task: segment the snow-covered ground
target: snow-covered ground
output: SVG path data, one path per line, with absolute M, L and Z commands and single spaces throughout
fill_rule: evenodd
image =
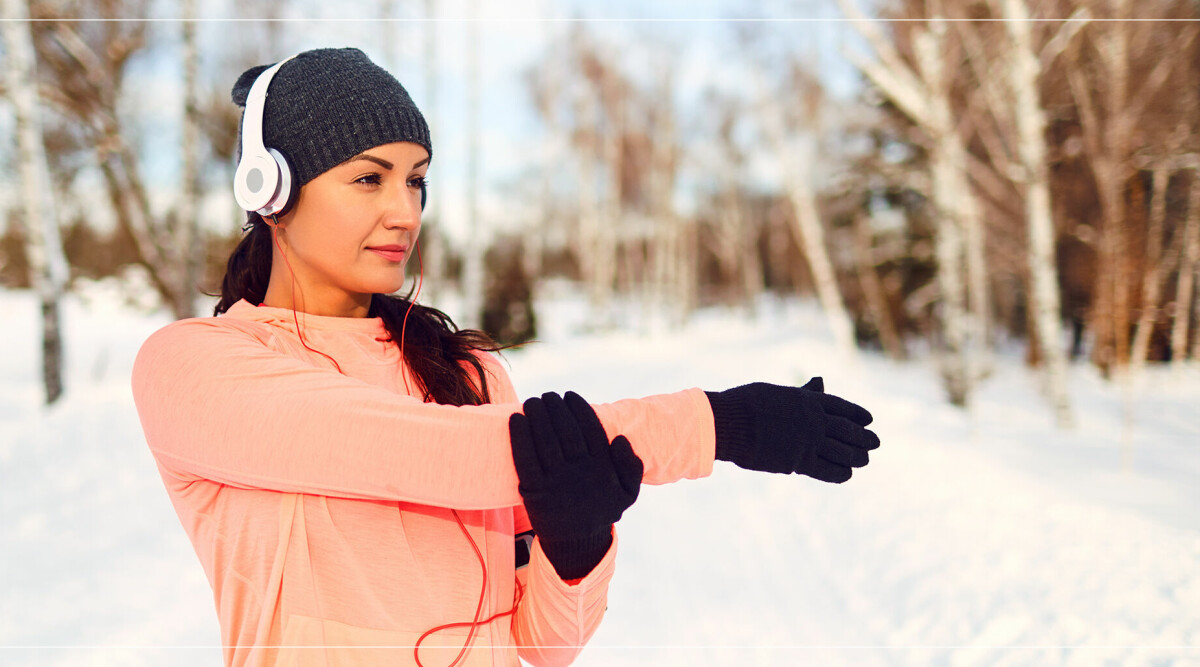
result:
M 828 389 L 870 408 L 883 445 L 845 486 L 750 472 L 720 462 L 711 478 L 646 489 L 619 525 L 621 547 L 606 620 L 578 665 L 918 664 L 985 665 L 1200 664 L 1200 369 L 1152 369 L 1128 385 L 1106 383 L 1085 365 L 1070 371 L 1078 427 L 1059 432 L 1019 356 L 1000 358 L 969 412 L 946 405 L 930 361 L 894 363 L 869 354 L 851 361 L 836 353 L 812 305 L 766 301 L 756 322 L 731 311 L 703 311 L 681 332 L 641 323 L 625 331 L 599 334 L 581 330 L 582 304 L 550 299 L 539 312 L 543 342 L 505 353 L 520 394 L 573 389 L 595 402 L 697 386 L 716 390 L 754 380 L 794 384 L 822 374 Z M 28 293 L 0 292 L 0 535 L 0 665 L 209 665 L 221 663 L 210 589 L 167 499 L 140 430 L 127 382 L 140 341 L 169 318 L 123 307 L 111 288 L 99 284 L 67 304 L 68 395 L 52 410 L 41 407 L 36 300 Z

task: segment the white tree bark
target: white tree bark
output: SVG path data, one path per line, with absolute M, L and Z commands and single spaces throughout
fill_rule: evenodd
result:
M 968 178 L 968 156 L 953 121 L 945 80 L 944 46 L 946 23 L 937 16 L 929 20 L 929 29 L 918 29 L 913 39 L 914 55 L 918 64 L 915 71 L 904 63 L 875 25 L 864 17 L 851 0 L 838 0 L 838 4 L 879 58 L 873 62 L 848 53 L 850 60 L 930 137 L 929 154 L 931 177 L 931 196 L 936 218 L 935 247 L 938 269 L 936 280 L 940 296 L 942 371 L 950 401 L 957 405 L 967 405 L 974 376 L 969 358 L 969 336 L 977 326 L 969 326 L 964 280 L 966 243 L 964 236 L 965 222 L 976 210 Z M 980 236 L 971 238 L 982 248 Z
M 88 124 L 89 140 L 96 148 L 96 156 L 107 186 L 118 222 L 132 237 L 140 258 L 160 295 L 178 317 L 184 317 L 189 311 L 190 296 L 185 299 L 182 277 L 183 251 L 176 246 L 174 234 L 166 223 L 155 220 L 138 169 L 137 157 L 124 138 L 115 106 L 119 93 L 114 78 L 101 57 L 80 37 L 72 23 L 60 22 L 50 25 L 55 40 L 86 78 L 96 85 L 88 94 L 97 96 L 93 101 L 101 110 L 81 119 Z M 128 45 L 110 44 L 109 48 L 123 48 Z
M 199 52 L 196 34 L 196 0 L 183 0 L 182 38 L 184 74 L 184 113 L 182 121 L 182 184 L 175 235 L 182 262 L 180 305 L 180 316 L 191 317 L 196 315 L 195 305 L 203 270 L 206 249 L 203 237 L 199 234 L 198 217 L 200 195 L 199 188 L 200 143 L 199 139 L 198 78 Z
M 971 196 L 966 179 L 967 157 L 953 122 L 945 76 L 944 45 L 946 25 L 939 17 L 933 17 L 928 30 L 919 31 L 914 38 L 914 51 L 929 97 L 929 115 L 924 124 L 932 138 L 930 148 L 933 200 L 936 211 L 935 253 L 938 265 L 937 281 L 939 287 L 944 355 L 942 370 L 951 402 L 957 405 L 967 405 L 973 380 L 969 360 L 968 321 L 965 298 L 964 269 L 963 197 Z
M 621 140 L 624 129 L 624 111 L 626 102 L 620 92 L 610 89 L 616 83 L 604 79 L 601 84 L 601 97 L 610 99 L 605 110 L 605 124 L 599 136 L 602 171 L 606 176 L 604 186 L 599 201 L 599 223 L 595 231 L 594 262 L 594 273 L 590 291 L 593 308 L 593 324 L 601 329 L 608 329 L 614 326 L 613 297 L 617 275 L 618 249 L 618 233 L 622 226 L 622 212 L 619 176 L 622 168 Z
M 682 256 L 683 226 L 674 204 L 674 194 L 680 149 L 675 121 L 676 113 L 672 101 L 671 73 L 665 67 L 660 73 L 661 104 L 654 108 L 655 117 L 651 155 L 650 183 L 653 219 L 655 223 L 651 252 L 652 273 L 649 303 L 656 312 L 668 314 L 670 323 L 674 325 L 682 324 L 690 310 L 686 283 L 692 279 L 690 273 L 685 270 L 685 260 Z
M 23 0 L 3 0 L 2 29 L 6 54 L 4 67 L 7 86 L 15 108 L 21 188 L 33 283 L 42 305 L 43 379 L 47 404 L 53 404 L 63 394 L 62 359 L 59 302 L 68 278 L 68 266 L 62 247 L 43 138 L 36 75 L 36 63 L 27 6 Z
M 575 89 L 573 98 L 574 110 L 582 136 L 578 154 L 578 230 L 575 247 L 583 282 L 587 289 L 589 305 L 594 315 L 601 306 L 598 302 L 597 274 L 600 216 L 600 201 L 597 183 L 597 153 L 598 115 L 596 99 L 585 86 Z
M 837 279 L 824 237 L 824 229 L 816 203 L 810 164 L 816 159 L 815 150 L 808 150 L 799 156 L 794 142 L 789 141 L 784 123 L 785 113 L 778 99 L 767 93 L 765 85 L 759 81 L 760 96 L 759 115 L 768 139 L 774 148 L 783 172 L 785 194 L 793 210 L 792 218 L 797 237 L 802 241 L 802 249 L 811 269 L 817 295 L 838 350 L 851 359 L 857 355 L 853 326 L 837 283 Z
M 1066 352 L 1062 343 L 1059 289 L 1054 248 L 1055 241 L 1047 170 L 1045 141 L 1046 119 L 1039 97 L 1040 60 L 1033 48 L 1028 9 L 1022 0 L 1003 0 L 1005 24 L 1012 46 L 1008 62 L 1009 79 L 1013 95 L 1014 119 L 1017 131 L 1020 169 L 1025 188 L 1025 206 L 1029 236 L 1028 257 L 1031 280 L 1034 322 L 1045 362 L 1048 397 L 1060 428 L 1072 426 L 1072 416 L 1066 381 L 1067 369 Z
M 478 328 L 482 320 L 485 283 L 486 278 L 483 263 L 486 244 L 484 237 L 486 231 L 480 220 L 479 195 L 480 130 L 479 125 L 481 79 L 480 74 L 479 21 L 470 21 L 468 29 L 468 156 L 467 192 L 469 218 L 462 281 L 464 322 L 467 327 Z M 478 17 L 478 0 L 470 0 L 468 16 Z
M 433 242 L 420 242 L 420 266 L 416 267 L 427 278 L 422 287 L 422 294 L 430 302 L 437 303 L 439 295 L 444 286 L 446 246 L 450 240 L 445 232 L 445 209 L 442 205 L 443 188 L 437 175 L 433 171 L 427 191 L 427 208 L 422 212 L 423 220 L 430 222 L 423 234 Z M 439 139 L 440 113 L 438 102 L 437 50 L 438 46 L 437 33 L 440 25 L 436 22 L 436 0 L 424 0 L 424 17 L 430 21 L 420 32 L 424 41 L 423 70 L 425 97 L 419 105 L 428 124 L 432 139 L 436 145 Z M 388 6 L 388 13 L 394 12 L 394 7 Z M 435 169 L 436 163 L 431 163 L 431 170 Z M 392 37 L 389 42 L 399 42 Z

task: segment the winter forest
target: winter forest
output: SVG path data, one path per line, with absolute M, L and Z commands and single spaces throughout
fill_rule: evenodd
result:
M 630 589 L 614 591 L 607 624 L 586 664 L 781 664 L 807 659 L 845 664 L 1181 664 L 1200 657 L 1200 523 L 1191 515 L 1200 499 L 1200 24 L 1200 3 L 1182 0 L 864 0 L 593 4 L 566 0 L 333 3 L 255 0 L 1 0 L 0 303 L 5 303 L 0 417 L 1 557 L 0 663 L 32 664 L 208 664 L 218 640 L 205 581 L 160 489 L 128 395 L 128 368 L 142 338 L 171 319 L 210 315 L 226 260 L 245 222 L 230 191 L 240 120 L 229 89 L 242 70 L 318 46 L 357 46 L 395 74 L 428 118 L 433 132 L 430 203 L 423 216 L 421 300 L 506 343 L 533 343 L 507 353 L 519 391 L 589 387 L 602 400 L 702 383 L 799 382 L 818 371 L 853 399 L 860 386 L 880 422 L 881 457 L 905 458 L 892 482 L 877 463 L 861 472 L 866 497 L 852 500 L 859 473 L 841 493 L 715 476 L 713 485 L 740 499 L 732 510 L 704 492 L 653 489 L 647 516 L 710 531 L 703 518 L 676 515 L 694 504 L 727 529 L 782 502 L 843 511 L 858 518 L 854 528 L 830 524 L 819 538 L 747 528 L 771 554 L 764 578 L 778 583 L 790 557 L 848 574 L 836 584 L 802 583 L 781 603 L 756 574 L 749 589 L 722 579 L 711 600 L 655 570 L 667 559 L 649 517 L 628 527 Z M 119 527 L 87 556 L 41 558 L 91 534 L 88 519 L 51 509 L 91 481 L 116 478 L 139 495 L 83 492 L 101 511 L 153 504 L 142 528 Z M 124 585 L 80 570 L 85 561 L 135 579 L 125 557 L 134 552 L 150 586 L 195 577 L 163 597 L 138 592 L 100 623 Z M 651 626 L 630 615 L 646 580 L 688 591 Z M 692 608 L 724 608 L 728 625 L 680 620 Z M 111 414 L 120 414 L 120 444 L 102 438 Z M 727 606 L 759 604 L 739 627 Z M 1054 535 L 1069 535 L 1081 552 L 1066 555 Z M 53 469 L 77 461 L 66 487 Z M 197 652 L 153 653 L 145 649 L 186 645 Z M 1017 504 L 986 506 L 988 490 Z M 940 571 L 954 586 L 925 584 Z M 1026 540 L 1004 560 L 987 558 Z M 836 625 L 863 617 L 862 631 Z

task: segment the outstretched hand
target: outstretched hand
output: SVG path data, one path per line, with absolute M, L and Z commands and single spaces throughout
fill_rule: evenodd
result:
M 851 478 L 852 469 L 868 465 L 868 452 L 878 447 L 880 442 L 876 434 L 866 428 L 872 421 L 871 413 L 860 406 L 837 396 L 824 393 L 823 380 L 817 376 L 800 388 L 754 383 L 719 392 L 706 392 L 712 406 L 716 431 L 716 458 L 729 461 L 746 469 L 787 474 L 800 473 L 825 482 L 842 483 Z

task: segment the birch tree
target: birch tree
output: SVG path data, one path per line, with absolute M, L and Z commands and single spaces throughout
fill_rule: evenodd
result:
M 969 358 L 970 345 L 964 282 L 965 260 L 964 230 L 967 223 L 976 224 L 970 184 L 967 180 L 967 153 L 953 121 L 945 60 L 947 34 L 945 21 L 935 14 L 925 25 L 914 27 L 913 42 L 915 66 L 908 65 L 873 23 L 866 19 L 850 0 L 838 0 L 843 12 L 872 48 L 878 59 L 871 61 L 851 53 L 847 54 L 854 65 L 928 135 L 931 195 L 936 217 L 935 250 L 938 265 L 936 281 L 940 295 L 941 322 L 942 372 L 949 399 L 956 405 L 967 405 L 973 380 Z
M 481 325 L 485 284 L 484 255 L 486 244 L 483 236 L 486 232 L 480 220 L 479 200 L 480 188 L 480 129 L 479 124 L 481 87 L 479 21 L 471 21 L 468 25 L 468 44 L 467 48 L 468 82 L 467 135 L 468 139 L 467 190 L 468 227 L 464 258 L 462 281 L 465 326 L 476 329 Z M 469 16 L 475 17 L 479 16 L 478 1 L 472 0 L 469 4 Z
M 60 302 L 68 277 L 68 269 L 62 246 L 45 152 L 36 74 L 36 62 L 28 10 L 24 0 L 3 0 L 3 37 L 5 52 L 5 80 L 15 111 L 16 128 L 22 201 L 33 285 L 40 301 L 42 316 L 42 372 L 46 404 L 52 404 L 60 398 L 64 390 L 62 371 L 62 347 Z
M 180 281 L 182 293 L 177 297 L 181 301 L 191 301 L 198 290 L 187 288 L 199 284 L 204 266 L 205 244 L 199 230 L 200 178 L 201 153 L 200 137 L 199 83 L 198 79 L 199 59 L 196 22 L 196 0 L 182 0 L 182 32 L 184 108 L 182 123 L 182 184 L 175 230 L 175 247 L 179 249 L 182 262 Z M 194 312 L 194 306 L 182 304 L 181 313 Z
M 817 138 L 820 134 L 820 121 L 822 92 L 816 80 L 807 80 L 802 88 L 804 95 L 814 101 L 803 121 L 808 127 L 803 129 L 793 129 L 790 137 L 784 107 L 785 97 L 771 94 L 759 77 L 758 82 L 759 98 L 758 102 L 759 116 L 769 143 L 774 149 L 782 168 L 785 195 L 792 208 L 795 231 L 811 270 L 818 297 L 837 347 L 842 354 L 854 357 L 857 351 L 852 324 L 843 300 L 825 239 L 825 231 L 818 208 L 811 166 L 817 159 Z
M 1178 24 L 1113 20 L 1090 23 L 1068 51 L 1062 66 L 1078 116 L 1084 150 L 1089 162 L 1101 208 L 1097 246 L 1098 264 L 1106 269 L 1098 273 L 1091 327 L 1094 337 L 1093 360 L 1104 372 L 1122 374 L 1132 359 L 1131 327 L 1137 277 L 1135 267 L 1141 260 L 1131 254 L 1133 234 L 1127 187 L 1136 176 L 1135 155 L 1161 129 L 1146 121 L 1152 112 L 1161 113 L 1157 106 L 1168 105 L 1179 93 L 1167 83 L 1175 81 L 1178 87 L 1194 86 L 1194 81 L 1186 75 L 1189 58 L 1164 57 L 1144 47 L 1153 34 L 1169 29 L 1173 34 L 1172 53 L 1190 53 L 1200 30 L 1193 22 Z M 1120 19 L 1132 15 L 1132 0 L 1082 0 L 1095 15 Z M 1172 16 L 1171 12 L 1184 11 L 1179 5 L 1153 5 L 1145 7 L 1159 18 Z
M 1142 280 L 1142 308 L 1135 327 L 1131 350 L 1130 364 L 1132 372 L 1136 374 L 1144 367 L 1150 345 L 1150 340 L 1159 312 L 1158 305 L 1162 286 L 1163 270 L 1163 237 L 1166 213 L 1166 193 L 1170 175 L 1165 168 L 1160 167 L 1152 170 L 1151 198 L 1144 263 L 1147 268 Z
M 724 280 L 736 286 L 736 295 L 750 318 L 755 315 L 757 302 L 763 289 L 762 268 L 758 249 L 759 223 L 747 213 L 747 189 L 744 175 L 747 171 L 748 153 L 739 134 L 742 119 L 752 117 L 753 110 L 735 96 L 715 90 L 708 90 L 701 105 L 709 110 L 700 121 L 705 139 L 691 153 L 694 168 L 705 177 L 709 191 L 712 234 L 705 234 L 705 246 L 717 261 Z
M 429 207 L 422 214 L 430 224 L 425 233 L 434 243 L 421 243 L 424 254 L 421 268 L 430 279 L 424 287 L 429 300 L 436 303 L 443 284 L 449 237 L 445 232 L 445 208 L 442 198 L 445 191 L 441 184 L 441 179 L 435 176 L 431 179 L 427 194 Z M 424 0 L 424 17 L 428 22 L 421 31 L 424 49 L 423 58 L 423 70 L 425 98 L 420 105 L 430 128 L 431 135 L 435 140 L 439 140 L 441 125 L 438 66 L 438 39 L 437 6 L 435 0 Z M 389 0 L 388 16 L 393 15 L 394 0 Z M 388 39 L 388 44 L 393 44 L 399 40 Z
M 1182 234 L 1182 254 L 1179 266 L 1175 300 L 1175 307 L 1171 338 L 1172 361 L 1179 367 L 1187 356 L 1187 343 L 1190 323 L 1196 272 L 1200 267 L 1200 175 L 1193 173 L 1190 185 L 1188 210 Z M 1200 311 L 1195 314 L 1200 318 Z
M 65 7 L 36 2 L 39 18 L 50 19 L 35 24 L 35 47 L 49 77 L 48 85 L 42 87 L 44 97 L 83 135 L 102 174 L 118 224 L 132 239 L 153 287 L 178 318 L 194 316 L 196 285 L 187 282 L 188 248 L 179 247 L 178 214 L 156 214 L 151 208 L 139 157 L 131 144 L 119 108 L 125 71 L 132 55 L 147 45 L 147 23 L 139 21 L 70 21 L 76 15 L 58 13 L 64 10 L 94 14 L 111 19 L 127 14 L 141 15 L 146 5 L 138 2 L 110 3 L 95 7 Z
M 1031 310 L 1045 362 L 1048 394 L 1059 426 L 1066 427 L 1073 423 L 1066 384 L 1066 352 L 1062 343 L 1059 291 L 1054 248 L 1055 233 L 1052 217 L 1045 142 L 1046 118 L 1039 96 L 1039 82 L 1042 65 L 1033 43 L 1029 11 L 1024 0 L 1002 0 L 1002 13 L 1011 46 L 1007 60 L 1008 81 L 1013 98 L 1013 117 L 1016 128 L 1019 171 L 1015 175 L 1024 187 L 1026 220 L 1028 228 L 1028 264 L 1031 283 Z
M 651 307 L 669 314 L 671 324 L 680 325 L 695 307 L 696 297 L 695 259 L 693 250 L 697 237 L 694 224 L 690 224 L 676 209 L 674 196 L 683 150 L 680 144 L 673 93 L 674 74 L 665 60 L 660 62 L 657 96 L 658 104 L 652 105 L 650 112 L 649 135 L 654 138 L 650 143 L 649 169 L 650 217 L 657 222 L 655 240 L 651 249 Z

